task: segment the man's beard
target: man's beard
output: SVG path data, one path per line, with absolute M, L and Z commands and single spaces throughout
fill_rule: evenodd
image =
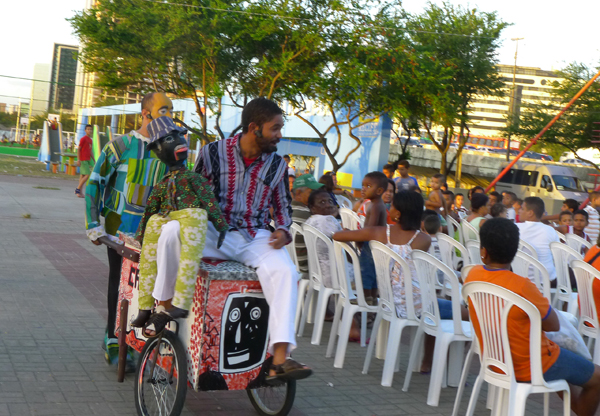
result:
M 272 142 L 273 141 L 263 138 L 257 138 L 257 144 L 260 149 L 263 153 L 272 153 L 277 151 L 277 144 Z

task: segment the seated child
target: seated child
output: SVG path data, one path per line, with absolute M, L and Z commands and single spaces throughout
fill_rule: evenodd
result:
M 510 271 L 512 262 L 517 252 L 519 244 L 519 228 L 507 219 L 495 218 L 482 225 L 480 234 L 481 248 L 481 256 L 484 266 L 477 266 L 472 269 L 466 279 L 465 284 L 472 282 L 488 282 L 502 287 L 529 301 L 539 310 L 542 328 L 540 345 L 542 350 L 541 361 L 545 382 L 563 379 L 572 385 L 581 386 L 581 390 L 571 396 L 571 407 L 576 415 L 594 415 L 600 401 L 600 368 L 577 354 L 562 348 L 547 338 L 546 333 L 560 330 L 560 322 L 556 312 L 534 284 L 528 278 L 517 275 Z M 528 382 L 531 378 L 530 347 L 530 322 L 526 314 L 516 308 L 508 313 L 508 334 L 511 347 L 512 359 L 517 382 Z M 479 320 L 471 303 L 469 312 L 474 329 L 481 340 L 481 331 Z
M 187 317 L 195 289 L 196 279 L 205 242 L 208 218 L 221 234 L 220 243 L 229 227 L 205 178 L 198 174 L 187 170 L 186 165 L 188 147 L 184 135 L 188 131 L 175 125 L 171 118 L 164 116 L 154 119 L 147 127 L 152 139 L 148 147 L 169 168 L 169 172 L 154 188 L 151 193 L 135 238 L 142 243 L 139 267 L 139 314 L 131 325 L 135 327 L 144 327 L 144 336 L 154 336 L 161 332 L 170 320 Z M 174 225 L 180 229 L 179 236 L 181 252 L 177 270 L 167 270 L 165 256 L 169 256 L 168 247 L 162 246 L 159 240 L 163 227 Z M 155 314 L 151 316 L 151 312 L 156 300 L 160 301 Z
M 439 216 L 435 211 L 427 209 L 423 213 L 421 225 L 421 230 L 429 235 L 431 239 L 431 245 L 428 253 L 432 255 L 442 262 L 439 245 L 436 234 L 442 231 L 441 222 Z
M 573 214 L 571 211 L 567 210 L 563 210 L 559 215 L 558 220 L 558 225 L 561 226 L 565 226 L 567 227 L 572 225 L 573 218 Z
M 515 193 L 508 191 L 507 192 L 503 192 L 502 197 L 502 203 L 507 209 L 507 217 L 505 217 L 514 222 L 516 219 L 516 215 L 517 213 L 513 207 L 514 204 L 517 198 Z
M 519 215 L 519 213 L 523 203 L 523 200 L 519 198 L 517 198 L 512 206 L 516 213 L 515 222 L 516 223 L 520 222 Z
M 501 203 L 497 203 L 492 206 L 490 210 L 490 214 L 492 218 L 499 218 L 497 217 L 503 218 L 507 218 L 507 210 L 506 206 Z
M 577 210 L 573 212 L 572 217 L 573 218 L 572 225 L 562 225 L 554 228 L 558 231 L 564 234 L 573 234 L 578 236 L 591 243 L 592 241 L 584 230 L 588 226 L 589 222 L 589 218 L 588 213 L 584 210 Z M 588 250 L 586 246 L 582 244 L 579 251 L 582 255 L 586 254 Z

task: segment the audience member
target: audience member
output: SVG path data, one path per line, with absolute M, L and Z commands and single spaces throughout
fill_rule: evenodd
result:
M 382 170 L 385 175 L 388 179 L 393 179 L 394 172 L 395 170 L 393 165 L 391 164 L 385 164 Z
M 468 199 L 471 200 L 473 195 L 477 193 L 485 193 L 485 191 L 483 187 L 479 186 L 475 186 L 468 191 Z
M 568 210 L 564 210 L 559 214 L 558 218 L 558 222 L 559 226 L 567 226 L 567 227 L 572 225 L 573 215 L 574 214 L 570 211 Z
M 554 264 L 552 253 L 550 249 L 550 243 L 560 241 L 558 235 L 552 227 L 542 223 L 541 220 L 545 210 L 545 206 L 543 200 L 538 197 L 526 197 L 519 213 L 519 217 L 522 222 L 517 224 L 520 231 L 521 239 L 530 244 L 535 250 L 539 260 L 546 268 L 549 274 L 552 287 L 556 286 L 556 270 Z
M 566 199 L 563 203 L 561 211 L 561 213 L 552 215 L 546 215 L 541 219 L 545 222 L 550 221 L 556 221 L 560 219 L 560 215 L 565 211 L 573 213 L 575 210 L 579 209 L 579 203 L 574 199 Z
M 294 184 L 292 191 L 293 199 L 291 204 L 292 210 L 292 221 L 300 226 L 312 215 L 308 205 L 310 195 L 313 190 L 318 190 L 323 189 L 324 185 L 317 182 L 313 175 L 307 174 L 298 177 Z M 303 235 L 297 234 L 295 240 L 296 255 L 299 266 L 299 273 L 308 273 L 308 268 L 307 251 Z
M 506 207 L 507 211 L 506 219 L 507 218 L 512 221 L 515 222 L 516 220 L 516 212 L 513 206 L 517 198 L 516 194 L 512 192 L 508 191 L 502 193 L 502 204 Z
M 406 190 L 411 190 L 412 187 L 415 187 L 419 189 L 419 192 L 421 192 L 419 185 L 415 177 L 409 176 L 410 163 L 406 160 L 402 160 L 398 162 L 398 172 L 400 176 L 395 179 L 397 191 Z
M 464 195 L 461 193 L 457 193 L 455 196 L 455 202 L 454 200 L 455 207 L 455 211 L 458 215 L 461 220 L 465 218 L 468 214 L 469 210 L 463 206 L 464 199 Z
M 600 233 L 600 215 L 597 210 L 600 208 L 600 192 L 594 191 L 589 194 L 589 203 L 584 209 L 588 214 L 589 220 L 589 224 L 586 228 L 585 231 L 589 236 L 592 241 L 597 241 Z
M 328 172 L 321 176 L 321 177 L 318 182 L 324 185 L 326 190 L 329 192 L 332 199 L 336 207 L 339 209 L 339 204 L 337 200 L 336 196 L 334 192 L 335 186 L 335 182 L 331 173 L 332 172 Z
M 558 231 L 564 234 L 573 234 L 578 236 L 590 243 L 592 243 L 592 241 L 585 231 L 584 231 L 588 224 L 588 213 L 584 210 L 576 210 L 572 215 L 573 221 L 573 225 L 562 225 L 554 228 Z M 588 249 L 583 243 L 579 251 L 584 256 Z
M 429 253 L 438 259 L 438 260 L 443 261 L 441 255 L 439 244 L 437 238 L 437 233 L 441 232 L 441 222 L 439 216 L 435 211 L 431 210 L 425 210 L 423 213 L 421 225 L 421 230 L 429 235 L 431 239 L 431 245 L 429 251 Z
M 440 173 L 433 175 L 430 183 L 431 191 L 428 198 L 425 203 L 425 207 L 428 209 L 431 209 L 435 211 L 443 217 L 447 216 L 448 210 L 447 206 L 441 190 L 441 186 L 445 183 L 445 176 Z
M 289 175 L 288 178 L 289 182 L 289 186 L 290 192 L 293 190 L 293 186 L 296 178 L 295 175 Z
M 507 208 L 501 203 L 497 203 L 493 205 L 492 205 L 490 210 L 490 214 L 492 218 L 507 218 Z
M 466 220 L 472 225 L 479 231 L 481 227 L 486 220 L 485 216 L 488 215 L 489 209 L 488 205 L 489 199 L 487 195 L 483 193 L 474 193 L 471 198 L 471 214 L 466 217 Z M 477 239 L 477 236 L 470 235 L 467 239 Z
M 516 275 L 509 270 L 519 247 L 519 227 L 508 220 L 497 218 L 486 222 L 482 227 L 480 235 L 481 241 L 481 255 L 484 266 L 477 266 L 471 270 L 465 282 L 488 282 L 509 290 L 531 302 L 539 311 L 542 322 L 541 346 L 542 368 L 546 382 L 564 379 L 570 384 L 583 387 L 578 395 L 571 389 L 571 408 L 579 416 L 589 416 L 594 415 L 600 401 L 600 368 L 582 357 L 568 350 L 561 348 L 546 337 L 545 332 L 554 332 L 560 330 L 560 322 L 556 312 L 535 285 L 528 278 Z M 530 349 L 530 324 L 528 316 L 516 307 L 508 315 L 508 333 L 516 381 L 528 382 L 531 378 Z M 469 311 L 474 330 L 480 340 L 482 335 L 480 324 L 470 301 Z M 524 205 L 540 205 L 533 202 L 527 198 Z M 541 214 L 538 208 L 537 214 L 541 219 Z M 521 232 L 521 238 L 525 237 Z
M 519 213 L 521 209 L 523 202 L 523 200 L 519 198 L 517 198 L 514 203 L 513 206 L 514 211 L 515 209 L 516 216 L 515 223 L 521 222 L 520 218 L 519 217 Z
M 502 201 L 502 196 L 496 191 L 491 191 L 488 196 L 490 200 L 489 203 L 490 206 L 492 206 L 498 203 L 501 203 Z
M 388 184 L 386 192 L 382 195 L 382 201 L 383 201 L 386 208 L 387 214 L 387 224 L 391 224 L 395 223 L 391 220 L 390 212 L 391 204 L 393 200 L 393 197 L 396 192 L 396 188 L 395 183 L 393 180 L 388 178 Z

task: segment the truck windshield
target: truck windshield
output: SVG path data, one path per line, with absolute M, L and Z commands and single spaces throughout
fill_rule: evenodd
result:
M 586 192 L 584 188 L 578 178 L 569 176 L 559 175 L 553 175 L 552 178 L 555 184 L 557 190 L 564 191 Z

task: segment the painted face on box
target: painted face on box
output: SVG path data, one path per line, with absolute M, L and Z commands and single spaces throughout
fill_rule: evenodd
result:
M 155 93 L 153 96 L 153 102 L 151 111 L 151 115 L 152 119 L 156 119 L 163 116 L 166 116 L 172 119 L 173 117 L 173 104 L 171 100 L 163 93 Z
M 249 293 L 234 293 L 229 295 L 223 310 L 220 358 L 220 371 L 224 373 L 242 372 L 253 368 L 259 365 L 264 361 L 267 347 L 269 307 L 264 297 Z

